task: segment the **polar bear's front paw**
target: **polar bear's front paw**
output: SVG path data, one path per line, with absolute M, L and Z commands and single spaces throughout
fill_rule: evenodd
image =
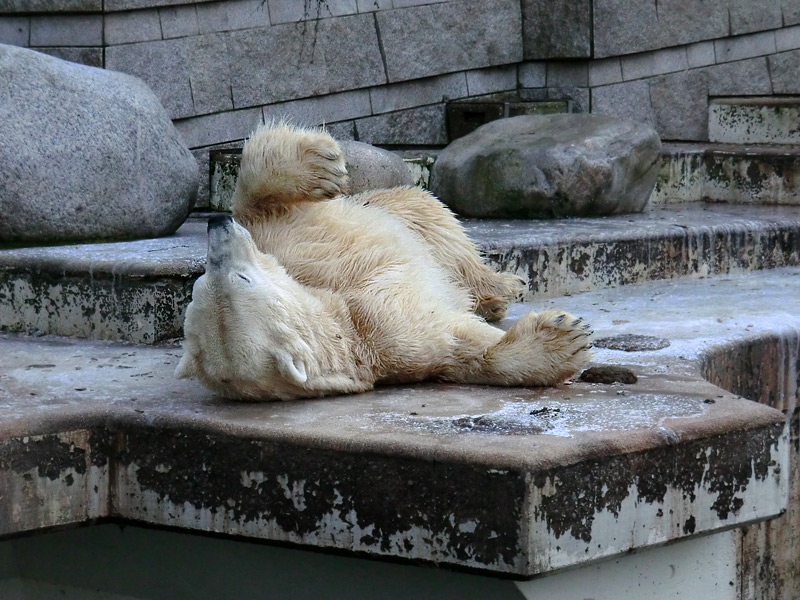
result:
M 342 150 L 336 142 L 326 134 L 320 133 L 316 135 L 308 135 L 303 141 L 307 142 L 303 154 L 303 159 L 305 171 L 299 171 L 296 176 L 299 188 L 303 189 L 311 200 L 323 200 L 347 193 L 349 185 L 349 179 Z M 304 182 L 303 177 L 308 177 Z
M 322 129 L 295 127 L 283 122 L 263 125 L 252 134 L 243 148 L 236 188 L 233 199 L 233 211 L 238 221 L 258 220 L 267 215 L 272 215 L 292 204 L 325 200 L 346 193 L 348 185 L 348 176 L 344 156 L 340 146 L 329 134 Z
M 526 286 L 524 279 L 509 273 L 493 273 L 479 281 L 477 291 L 479 295 L 476 305 L 476 312 L 490 322 L 501 320 L 507 313 L 508 305 L 518 299 L 522 294 Z

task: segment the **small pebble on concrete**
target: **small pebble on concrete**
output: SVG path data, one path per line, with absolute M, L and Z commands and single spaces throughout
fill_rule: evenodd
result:
M 618 382 L 628 384 L 635 384 L 638 380 L 637 376 L 628 368 L 617 365 L 602 365 L 591 367 L 582 372 L 579 378 L 582 381 L 590 383 L 597 383 L 610 384 Z

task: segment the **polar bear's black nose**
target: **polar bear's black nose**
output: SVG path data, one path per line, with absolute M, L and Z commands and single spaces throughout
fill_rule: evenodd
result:
M 208 221 L 208 229 L 209 231 L 216 228 L 224 228 L 233 222 L 233 218 L 230 215 L 223 213 L 219 214 L 216 214 L 210 217 Z

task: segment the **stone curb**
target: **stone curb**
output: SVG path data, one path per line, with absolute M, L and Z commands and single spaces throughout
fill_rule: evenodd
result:
M 713 142 L 737 144 L 800 144 L 800 97 L 748 97 L 746 98 L 720 98 L 709 101 L 709 139 Z

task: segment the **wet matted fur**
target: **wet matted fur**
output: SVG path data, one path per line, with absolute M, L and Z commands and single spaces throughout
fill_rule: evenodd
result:
M 503 318 L 509 303 L 521 293 L 524 283 L 514 275 L 496 273 L 486 266 L 454 215 L 432 195 L 420 188 L 404 187 L 346 195 L 348 179 L 340 147 L 324 130 L 297 128 L 283 123 L 260 127 L 245 144 L 233 205 L 233 217 L 218 217 L 210 220 L 207 271 L 196 283 L 186 315 L 184 353 L 176 372 L 180 377 L 197 377 L 208 387 L 228 397 L 257 400 L 298 398 L 365 391 L 380 383 L 414 382 L 428 379 L 464 383 L 543 386 L 559 383 L 576 373 L 588 360 L 588 325 L 574 316 L 554 310 L 526 314 L 505 333 L 485 321 Z

